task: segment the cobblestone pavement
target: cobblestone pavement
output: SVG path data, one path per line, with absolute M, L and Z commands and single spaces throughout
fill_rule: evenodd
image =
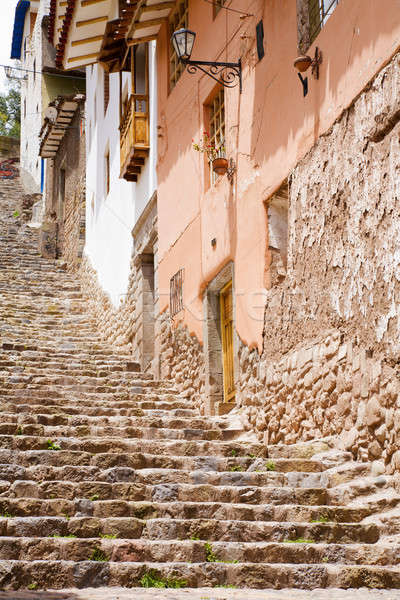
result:
M 341 589 L 330 589 L 326 590 L 318 589 L 310 591 L 294 590 L 246 590 L 212 589 L 208 588 L 179 590 L 134 589 L 110 588 L 93 588 L 81 590 L 52 591 L 40 592 L 0 592 L 0 600 L 400 600 L 400 590 L 370 590 L 365 588 L 345 590 Z

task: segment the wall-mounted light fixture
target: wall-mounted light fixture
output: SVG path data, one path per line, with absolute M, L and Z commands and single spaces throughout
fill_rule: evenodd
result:
M 318 80 L 319 78 L 319 68 L 322 61 L 322 53 L 317 46 L 315 49 L 314 59 L 308 55 L 306 55 L 297 57 L 294 62 L 294 66 L 298 71 L 298 75 L 303 87 L 303 95 L 306 96 L 308 92 L 308 78 L 302 76 L 302 73 L 306 72 L 311 65 L 312 73 L 313 77 Z
M 239 83 L 240 93 L 242 90 L 241 64 L 240 58 L 237 63 L 208 61 L 203 61 L 191 60 L 191 54 L 193 49 L 196 33 L 190 30 L 182 28 L 174 32 L 171 38 L 175 51 L 180 61 L 187 66 L 187 71 L 192 74 L 196 73 L 198 69 L 212 78 L 224 87 L 234 87 Z

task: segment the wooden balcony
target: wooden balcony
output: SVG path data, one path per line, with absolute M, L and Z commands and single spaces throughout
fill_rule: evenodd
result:
M 144 164 L 149 152 L 149 99 L 148 95 L 138 94 L 132 94 L 129 99 L 122 116 L 120 127 L 120 160 L 121 168 L 120 177 L 130 181 L 136 181 Z

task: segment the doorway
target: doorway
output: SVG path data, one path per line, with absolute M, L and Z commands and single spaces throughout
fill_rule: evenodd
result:
M 232 280 L 222 288 L 220 295 L 220 317 L 221 329 L 222 351 L 223 373 L 223 393 L 224 402 L 233 402 L 235 397 L 234 365 L 233 334 L 233 308 L 232 285 Z

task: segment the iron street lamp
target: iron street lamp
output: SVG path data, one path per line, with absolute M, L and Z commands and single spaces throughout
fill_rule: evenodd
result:
M 199 70 L 206 74 L 225 87 L 234 87 L 239 83 L 240 93 L 242 90 L 241 64 L 240 58 L 237 63 L 226 62 L 204 61 L 192 60 L 190 59 L 196 35 L 196 33 L 188 29 L 181 28 L 173 33 L 171 40 L 174 48 L 179 60 L 187 66 L 187 71 L 192 74 L 196 73 Z

